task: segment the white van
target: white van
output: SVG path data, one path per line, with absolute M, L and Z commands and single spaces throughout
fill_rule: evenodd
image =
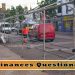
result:
M 10 23 L 6 22 L 1 22 L 0 25 L 0 31 L 3 32 L 7 33 L 11 33 L 12 30 L 11 27 Z

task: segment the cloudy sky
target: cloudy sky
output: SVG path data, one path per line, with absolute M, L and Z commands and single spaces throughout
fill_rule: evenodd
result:
M 22 5 L 23 7 L 26 6 L 29 8 L 30 8 L 30 6 L 33 8 L 37 6 L 37 0 L 4 0 L 0 0 L 0 6 L 1 8 L 1 3 L 6 3 L 6 8 L 11 8 L 11 6 L 15 6 L 14 7 L 18 5 Z M 38 0 L 40 2 L 42 0 Z

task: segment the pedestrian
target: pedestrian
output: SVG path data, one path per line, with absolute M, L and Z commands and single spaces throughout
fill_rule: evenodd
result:
M 23 41 L 26 43 L 28 40 L 29 28 L 25 26 L 24 27 L 23 29 L 22 27 L 22 35 L 24 36 Z

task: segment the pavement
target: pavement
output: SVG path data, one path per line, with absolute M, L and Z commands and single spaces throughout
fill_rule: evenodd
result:
M 0 45 L 0 60 L 23 60 L 20 56 L 9 50 L 9 49 L 4 46 Z M 19 70 L 20 71 L 16 70 L 11 70 L 7 71 L 9 70 L 2 71 L 1 69 L 0 74 L 1 75 L 48 75 L 48 74 L 41 71 L 33 71 Z
M 74 72 L 71 72 L 69 71 L 69 72 L 66 72 L 64 71 L 64 74 L 62 73 L 62 71 L 59 73 L 59 71 L 49 71 L 49 73 L 41 71 L 38 70 L 38 71 L 33 71 L 33 70 L 31 71 L 29 70 L 29 71 L 26 71 L 26 70 L 5 70 L 3 71 L 2 70 L 0 71 L 0 75 L 55 75 L 56 74 L 56 75 L 61 75 L 62 74 L 62 75 L 75 75 L 75 71 Z M 6 46 L 0 45 L 0 60 L 23 60 L 23 58 L 20 57 L 19 55 L 13 52 L 10 50 Z M 65 34 L 66 35 L 68 33 L 56 32 L 56 33 L 61 34 L 61 33 L 64 35 Z M 71 33 L 70 34 L 71 35 Z M 50 74 L 49 73 L 50 73 Z
M 22 70 L 18 71 L 20 70 L 14 71 L 9 71 L 11 70 L 7 71 L 0 71 L 0 75 L 47 75 L 49 74 L 39 71 L 27 71 L 25 70 L 26 71 Z
M 9 50 L 9 49 L 4 46 L 0 45 L 0 60 L 20 60 L 23 59 L 19 57 L 21 56 L 15 54 L 15 53 Z
M 56 34 L 68 35 L 73 35 L 73 32 L 62 32 L 56 31 Z

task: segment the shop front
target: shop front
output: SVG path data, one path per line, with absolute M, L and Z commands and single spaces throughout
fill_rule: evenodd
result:
M 63 17 L 59 17 L 58 20 L 58 31 L 65 32 L 64 24 L 63 21 Z
M 73 16 L 64 16 L 63 19 L 64 28 L 66 32 L 72 32 L 73 30 Z

